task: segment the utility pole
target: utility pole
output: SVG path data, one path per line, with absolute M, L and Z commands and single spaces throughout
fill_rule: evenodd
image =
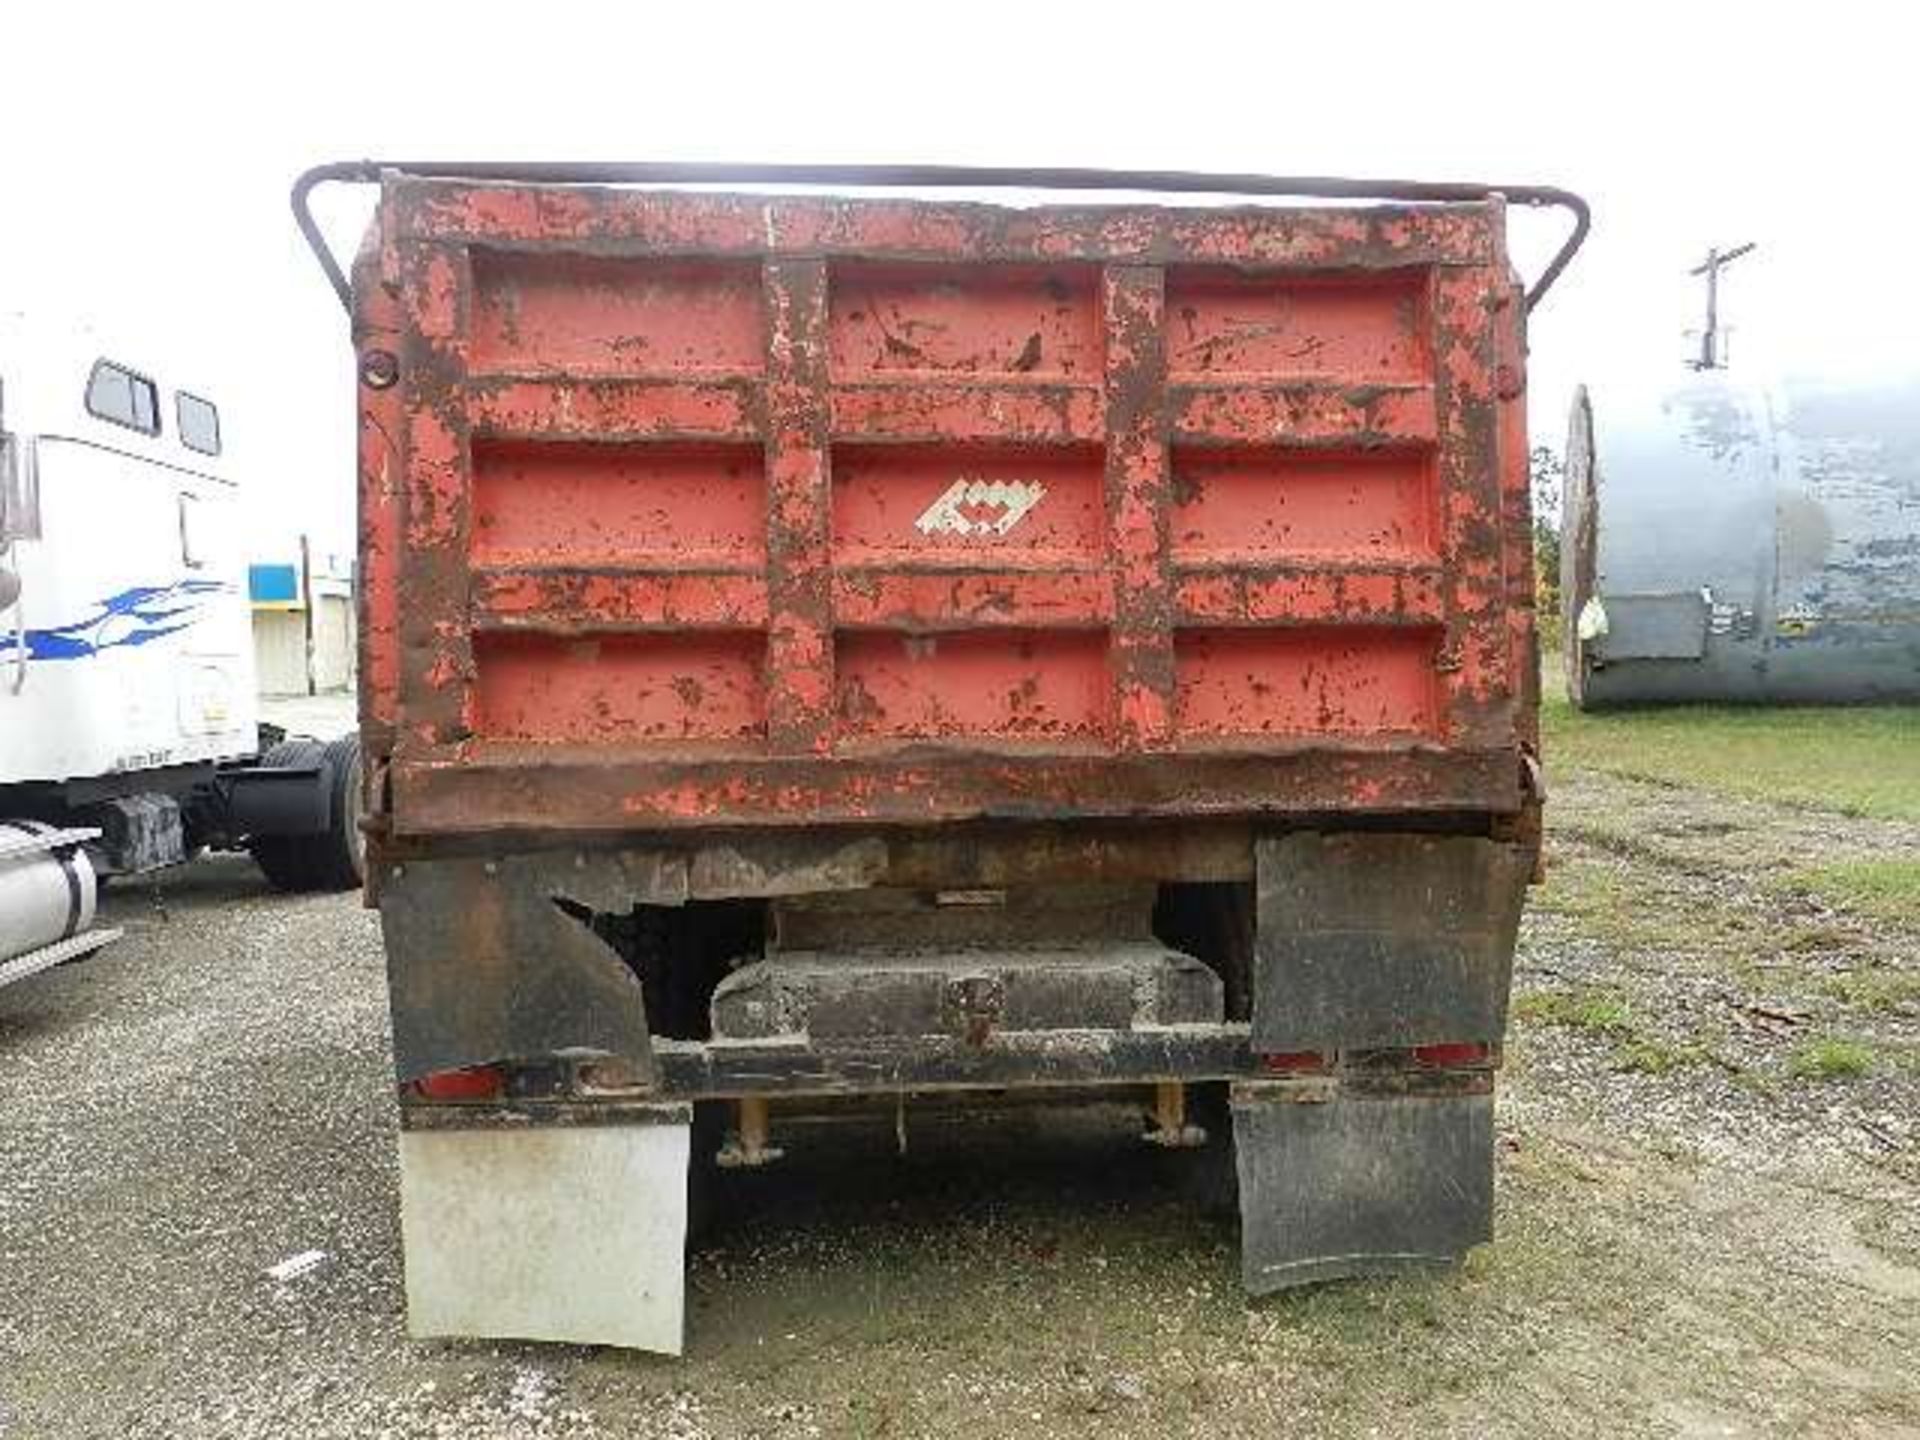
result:
M 1697 357 L 1689 362 L 1692 369 L 1701 370 L 1720 369 L 1723 363 L 1719 351 L 1718 288 L 1720 271 L 1728 264 L 1753 250 L 1756 244 L 1749 242 L 1725 252 L 1710 248 L 1704 261 L 1689 273 L 1695 276 L 1705 276 L 1707 282 L 1706 323 L 1701 335 L 1700 351 Z
M 303 603 L 303 643 L 304 675 L 307 695 L 316 695 L 314 652 L 315 644 L 315 598 L 313 586 L 311 557 L 309 537 L 303 533 L 299 538 L 300 591 Z

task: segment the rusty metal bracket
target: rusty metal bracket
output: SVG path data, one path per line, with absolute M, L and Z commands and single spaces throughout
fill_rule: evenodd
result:
M 1004 189 L 1224 195 L 1443 203 L 1482 201 L 1497 197 L 1518 205 L 1566 209 L 1574 222 L 1566 240 L 1525 294 L 1525 308 L 1530 314 L 1575 256 L 1591 229 L 1591 209 L 1580 195 L 1554 186 L 1200 172 L 1114 170 L 1094 168 L 1022 168 L 931 165 L 696 163 L 664 162 L 434 162 L 361 160 L 317 165 L 297 178 L 290 197 L 296 224 L 345 309 L 351 310 L 351 285 L 312 216 L 310 196 L 323 183 L 376 184 L 388 173 L 431 179 L 554 185 L 767 185 L 834 186 L 868 189 Z
M 757 1169 L 784 1157 L 784 1149 L 770 1144 L 770 1102 L 764 1095 L 742 1096 L 736 1106 L 737 1126 L 713 1158 L 721 1169 Z
M 673 896 L 674 873 L 650 855 L 539 855 L 414 861 L 390 867 L 380 889 L 379 906 L 385 934 L 395 1067 L 403 1083 L 439 1070 L 577 1051 L 601 1052 L 625 1062 L 636 1089 L 650 1089 L 656 1077 L 641 984 L 618 956 L 556 900 L 594 908 Z
M 1189 1122 L 1187 1086 L 1181 1081 L 1158 1081 L 1154 1087 L 1154 1103 L 1150 1116 L 1150 1124 L 1142 1138 L 1148 1143 L 1167 1150 L 1196 1149 L 1207 1144 L 1208 1132 L 1204 1127 Z

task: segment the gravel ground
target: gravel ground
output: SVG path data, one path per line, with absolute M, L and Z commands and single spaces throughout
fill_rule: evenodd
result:
M 726 1222 L 690 1263 L 688 1357 L 679 1361 L 582 1348 L 411 1342 L 404 1336 L 381 959 L 376 923 L 350 899 L 273 896 L 243 860 L 216 859 L 110 896 L 110 916 L 129 936 L 89 961 L 0 992 L 0 1436 L 426 1436 L 1201 1435 L 1920 1435 L 1920 1198 L 1913 934 L 1782 896 L 1768 881 L 1768 857 L 1806 845 L 1865 854 L 1914 844 L 1912 829 L 1574 774 L 1559 781 L 1553 875 L 1528 916 L 1516 982 L 1520 1003 L 1500 1110 L 1499 1239 L 1453 1273 L 1389 1283 L 1332 1286 L 1251 1304 L 1238 1292 L 1232 1231 L 1192 1213 L 1171 1160 L 1138 1144 L 1124 1115 L 917 1123 L 908 1157 L 895 1157 L 890 1126 L 809 1132 L 781 1167 L 734 1181 Z M 1866 1074 L 1822 1079 L 1795 1074 L 1805 1044 L 1827 1034 L 1851 1036 L 1873 1057 Z M 282 1280 L 269 1267 L 313 1250 L 319 1263 Z

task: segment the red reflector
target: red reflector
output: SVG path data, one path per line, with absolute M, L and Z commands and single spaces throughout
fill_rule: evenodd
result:
M 1324 1071 L 1329 1068 L 1327 1053 L 1317 1051 L 1265 1053 L 1260 1058 L 1263 1068 L 1274 1073 L 1296 1073 Z
M 1469 1067 L 1487 1064 L 1491 1054 L 1491 1046 L 1475 1042 L 1455 1042 L 1414 1047 L 1413 1055 L 1419 1064 L 1437 1067 Z
M 424 1099 L 444 1101 L 489 1099 L 499 1095 L 504 1087 L 505 1075 L 497 1066 L 483 1065 L 474 1067 L 435 1072 L 414 1082 L 414 1092 Z

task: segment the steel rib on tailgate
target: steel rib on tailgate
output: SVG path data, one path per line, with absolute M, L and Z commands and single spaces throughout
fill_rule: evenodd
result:
M 1518 811 L 1532 609 L 1524 560 L 1524 466 L 1499 412 L 1517 390 L 1520 292 L 1506 265 L 1500 201 L 1344 209 L 1003 208 L 966 204 L 489 185 L 388 175 L 376 265 L 391 301 L 367 307 L 361 329 L 399 350 L 392 445 L 366 472 L 402 497 L 401 532 L 368 552 L 369 733 L 391 735 L 392 827 L 400 835 L 934 821 L 968 817 L 1153 816 L 1312 811 Z

